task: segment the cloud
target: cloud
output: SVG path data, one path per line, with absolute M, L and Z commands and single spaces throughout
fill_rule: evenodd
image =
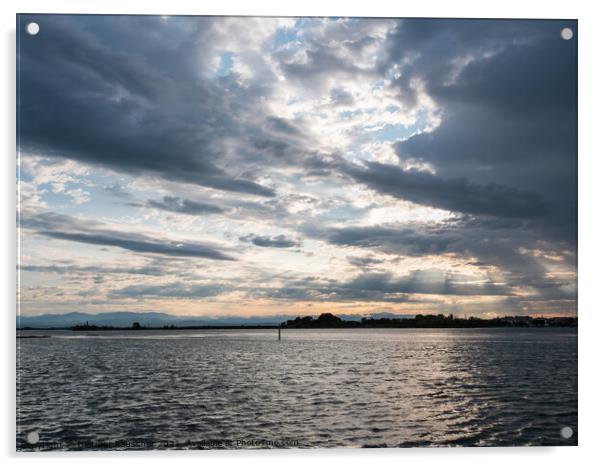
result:
M 357 21 L 316 19 L 304 30 L 302 43 L 294 48 L 283 48 L 274 53 L 274 57 L 279 63 L 279 67 L 288 81 L 296 84 L 306 92 L 311 94 L 327 92 L 332 85 L 343 80 L 357 80 L 363 78 L 378 78 L 378 71 L 375 59 L 389 29 L 394 24 L 394 20 L 368 19 Z
M 452 231 L 445 228 L 435 228 L 420 230 L 405 228 L 382 226 L 349 226 L 351 227 L 332 228 L 322 233 L 330 244 L 341 246 L 348 246 L 377 249 L 390 254 L 403 254 L 413 256 L 421 256 L 429 254 L 439 254 L 448 251 L 451 245 L 460 241 L 460 237 Z
M 512 290 L 507 286 L 489 282 L 469 282 L 470 278 L 460 275 L 436 269 L 423 269 L 398 278 L 389 272 L 361 274 L 351 280 L 340 285 L 341 289 L 359 290 L 383 293 L 387 294 L 394 293 L 441 295 L 460 295 L 464 296 L 481 295 L 512 295 Z
M 386 260 L 376 258 L 372 256 L 360 257 L 352 256 L 348 256 L 347 259 L 350 264 L 360 268 L 364 268 L 371 267 L 377 265 L 383 264 Z
M 196 201 L 172 196 L 164 196 L 162 200 L 159 201 L 155 200 L 149 200 L 145 205 L 162 210 L 190 215 L 196 215 L 218 213 L 224 212 L 224 209 L 216 205 Z
M 284 133 L 284 134 L 297 136 L 302 134 L 301 130 L 297 127 L 291 122 L 283 118 L 277 117 L 268 117 L 266 122 L 267 122 L 268 127 L 279 133 Z
M 82 273 L 103 274 L 147 275 L 152 276 L 161 276 L 166 272 L 163 268 L 154 266 L 132 267 L 117 267 L 95 266 L 84 266 L 70 265 L 66 266 L 50 265 L 21 265 L 17 268 L 22 271 L 47 273 L 66 274 L 78 274 Z
M 194 36 L 202 37 L 217 19 L 199 18 L 180 18 L 176 25 L 153 18 L 120 17 L 118 21 L 108 16 L 79 16 L 53 15 L 44 17 L 44 40 L 33 40 L 25 34 L 20 43 L 19 63 L 20 75 L 19 83 L 20 147 L 22 151 L 67 158 L 102 166 L 132 175 L 141 174 L 222 190 L 271 197 L 275 195 L 275 190 L 237 173 L 230 173 L 215 162 L 242 155 L 232 144 L 248 144 L 249 134 L 258 139 L 263 132 L 245 117 L 259 96 L 251 90 L 243 94 L 235 81 L 201 79 L 192 61 L 179 58 L 196 56 Z M 20 16 L 19 20 L 26 23 L 35 16 Z
M 558 21 L 487 20 L 428 19 L 414 18 L 400 20 L 389 33 L 387 39 L 387 57 L 381 65 L 385 69 L 392 64 L 399 65 L 399 72 L 392 81 L 392 85 L 400 90 L 400 97 L 406 105 L 417 103 L 419 90 L 415 86 L 416 79 L 428 86 L 429 93 L 433 93 L 433 88 L 440 88 L 459 82 L 459 76 L 465 66 L 475 61 L 486 59 L 510 46 L 522 47 L 541 39 L 548 29 L 559 31 L 564 22 Z
M 409 170 L 404 170 L 398 166 L 373 162 L 365 162 L 365 169 L 350 164 L 345 168 L 346 172 L 358 181 L 381 193 L 390 195 L 417 203 L 456 212 L 507 217 L 531 218 L 543 215 L 549 206 L 537 193 L 523 191 L 503 185 L 494 183 L 482 184 L 471 182 L 464 178 L 446 179 L 423 171 Z
M 576 166 L 577 120 L 576 106 L 577 76 L 577 40 L 562 41 L 559 31 L 565 26 L 577 31 L 577 22 L 568 20 L 501 21 L 483 20 L 402 20 L 389 35 L 387 64 L 399 66 L 399 77 L 391 83 L 405 101 L 418 101 L 418 92 L 427 93 L 441 110 L 441 124 L 429 132 L 421 132 L 397 143 L 395 148 L 400 161 L 412 159 L 431 164 L 441 180 L 467 179 L 466 186 L 456 182 L 458 191 L 468 196 L 473 190 L 476 200 L 452 198 L 453 206 L 459 200 L 470 209 L 463 212 L 509 216 L 540 217 L 539 232 L 547 238 L 576 242 L 577 180 Z M 375 186 L 385 183 L 389 191 L 401 192 L 404 188 L 401 184 L 397 190 L 382 179 L 385 174 L 369 171 L 363 175 Z M 492 189 L 479 190 L 473 185 L 477 182 Z M 449 181 L 441 181 L 441 188 L 455 186 Z M 420 92 L 411 86 L 417 82 L 421 82 Z M 539 210 L 545 202 L 548 208 Z
M 234 260 L 233 258 L 205 245 L 194 243 L 171 242 L 165 241 L 158 242 L 150 238 L 141 235 L 113 232 L 107 234 L 99 233 L 73 233 L 50 231 L 39 231 L 36 233 L 57 239 L 97 245 L 117 247 L 129 250 L 133 252 L 159 254 L 181 257 L 190 257 L 205 258 L 217 260 Z
M 192 299 L 217 296 L 223 292 L 223 287 L 213 284 L 195 284 L 169 283 L 158 285 L 132 285 L 116 290 L 110 291 L 109 296 L 113 298 L 177 298 Z
M 19 104 L 22 200 L 21 227 L 30 231 L 23 236 L 30 262 L 22 272 L 53 273 L 133 274 L 126 288 L 113 290 L 114 300 L 170 298 L 192 299 L 219 295 L 228 276 L 228 289 L 262 300 L 413 304 L 424 310 L 469 305 L 507 310 L 576 308 L 576 41 L 561 41 L 560 28 L 577 26 L 573 21 L 518 21 L 411 19 L 278 19 L 256 18 L 51 16 L 23 15 L 18 20 L 43 22 L 42 36 L 19 36 Z M 101 247 L 106 254 L 128 251 L 166 261 L 163 276 L 181 274 L 183 259 L 205 258 L 224 271 L 199 284 L 195 270 L 187 273 L 180 284 L 166 283 L 154 267 L 116 266 L 115 256 L 107 264 L 48 264 L 45 248 L 56 248 L 56 239 Z M 263 253 L 247 264 L 219 242 L 223 235 L 262 248 L 298 248 L 304 235 L 314 240 L 306 245 L 307 268 L 263 262 Z M 202 217 L 167 225 L 132 206 Z M 132 227 L 49 212 L 84 212 L 74 201 L 88 199 L 86 216 L 132 221 Z M 192 240 L 166 236 L 164 228 L 179 232 Z M 104 193 L 123 198 L 122 203 L 110 202 Z M 56 296 L 70 291 L 57 286 Z M 275 225 L 287 234 L 273 234 Z M 316 276 L 299 278 L 307 270 Z
M 115 231 L 104 228 L 103 224 L 96 222 L 87 223 L 83 220 L 65 215 L 50 213 L 40 213 L 35 218 L 27 217 L 21 217 L 20 227 L 35 230 L 36 234 L 56 239 L 103 246 L 115 247 L 138 253 L 147 253 L 178 257 L 191 257 L 227 261 L 235 260 L 234 258 L 222 252 L 213 246 L 197 242 L 179 241 L 164 239 L 155 239 L 139 233 Z
M 255 295 L 271 299 L 291 301 L 332 302 L 354 302 L 352 301 L 367 302 L 408 303 L 419 303 L 428 302 L 428 300 L 418 300 L 407 294 L 397 293 L 386 293 L 376 290 L 368 290 L 334 287 L 313 288 L 284 286 L 278 288 L 257 290 Z
M 284 248 L 296 247 L 300 245 L 299 241 L 288 238 L 284 235 L 271 236 L 264 236 L 251 234 L 246 236 L 238 238 L 242 241 L 246 242 L 250 242 L 255 245 L 261 247 Z
M 127 191 L 125 187 L 118 183 L 114 183 L 110 185 L 107 185 L 103 187 L 104 191 L 116 197 L 123 198 L 127 198 L 131 197 L 131 193 Z
M 414 295 L 467 296 L 511 296 L 513 292 L 510 286 L 486 280 L 480 280 L 473 277 L 437 269 L 426 269 L 414 271 L 399 277 L 389 272 L 374 272 L 362 273 L 349 280 L 344 281 L 332 280 L 317 280 L 312 278 L 292 281 L 286 285 L 275 289 L 273 288 L 255 289 L 254 293 L 274 299 L 335 302 L 340 301 L 348 302 L 353 301 L 385 302 L 396 303 L 424 303 L 435 302 L 431 298 L 419 297 Z
M 367 249 L 399 257 L 404 256 L 417 257 L 446 254 L 458 258 L 475 258 L 471 265 L 479 267 L 487 266 L 501 276 L 508 287 L 517 287 L 530 288 L 532 293 L 546 299 L 570 299 L 575 296 L 574 280 L 571 274 L 562 278 L 555 277 L 537 255 L 527 254 L 520 249 L 526 244 L 537 245 L 546 250 L 558 250 L 558 243 L 550 243 L 543 240 L 536 230 L 529 226 L 529 221 L 504 220 L 494 219 L 490 221 L 483 221 L 469 217 L 452 218 L 437 225 L 425 224 L 417 224 L 410 228 L 404 225 L 392 224 L 384 226 L 335 228 L 323 230 L 317 229 L 307 229 L 308 234 L 339 246 Z M 559 259 L 560 263 L 569 270 L 574 270 L 576 264 L 573 256 L 570 254 Z M 570 250 L 569 244 L 563 244 Z

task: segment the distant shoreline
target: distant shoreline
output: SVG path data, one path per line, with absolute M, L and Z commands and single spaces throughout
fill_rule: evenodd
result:
M 534 318 L 527 316 L 513 316 L 489 319 L 483 319 L 474 317 L 464 318 L 457 318 L 451 314 L 447 316 L 441 315 L 418 315 L 413 318 L 363 318 L 359 321 L 346 320 L 329 313 L 325 313 L 316 318 L 311 316 L 299 317 L 283 322 L 279 325 L 209 325 L 187 326 L 166 325 L 160 326 L 146 326 L 134 321 L 130 327 L 103 325 L 96 325 L 87 323 L 66 327 L 19 327 L 16 331 L 33 330 L 111 331 L 172 330 L 223 330 L 246 329 L 250 330 L 261 329 L 299 329 L 370 328 L 515 328 L 554 327 L 578 327 L 578 317 L 556 317 L 546 318 L 540 317 Z
M 142 326 L 138 328 L 118 326 L 97 326 L 92 325 L 88 326 L 60 327 L 28 327 L 16 328 L 17 331 L 46 331 L 55 330 L 88 331 L 133 331 L 156 330 L 204 330 L 251 329 L 274 329 L 283 328 L 278 325 L 251 325 L 247 326 L 243 325 L 235 325 L 229 326 L 225 325 L 209 326 Z

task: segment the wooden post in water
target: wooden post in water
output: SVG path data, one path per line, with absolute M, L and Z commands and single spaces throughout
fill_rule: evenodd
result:
M 278 328 L 278 341 L 282 340 L 281 339 L 281 328 Z

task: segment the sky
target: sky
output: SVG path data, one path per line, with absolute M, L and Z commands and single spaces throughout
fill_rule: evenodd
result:
M 75 312 L 155 311 L 194 316 L 242 316 L 393 313 L 398 314 L 438 313 L 484 317 L 511 315 L 575 315 L 577 311 L 577 80 L 577 21 L 127 16 L 19 15 L 17 79 L 19 276 L 19 303 L 22 315 Z M 34 20 L 41 26 L 38 35 L 26 34 L 25 25 Z M 570 41 L 560 35 L 567 26 L 575 33 Z

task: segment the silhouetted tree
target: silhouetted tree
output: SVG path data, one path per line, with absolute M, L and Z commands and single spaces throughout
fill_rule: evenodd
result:
M 333 327 L 342 325 L 342 319 L 330 313 L 322 313 L 318 318 L 316 322 L 317 326 L 329 327 Z

